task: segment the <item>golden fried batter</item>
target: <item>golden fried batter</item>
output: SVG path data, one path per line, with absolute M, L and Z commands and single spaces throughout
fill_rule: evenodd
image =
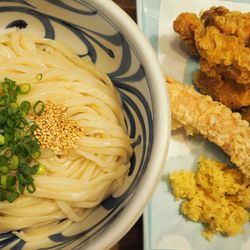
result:
M 204 68 L 200 70 L 209 75 L 210 71 L 214 71 L 223 78 L 236 81 L 239 84 L 250 85 L 250 49 L 240 42 L 236 36 L 228 35 L 223 34 L 217 27 L 211 26 L 206 27 L 201 22 L 195 32 L 195 44 L 200 56 L 207 62 L 206 72 Z
M 195 84 L 201 92 L 201 93 L 210 95 L 213 99 L 219 101 L 223 103 L 227 106 L 233 109 L 238 109 L 243 106 L 247 106 L 250 105 L 250 87 L 249 87 L 242 85 L 237 86 L 237 85 L 234 81 L 230 80 L 229 79 L 226 83 L 224 79 L 218 79 L 211 77 L 210 77 L 201 71 L 197 71 L 194 76 L 194 80 Z
M 236 164 L 245 176 L 250 182 L 250 130 L 249 123 L 241 118 L 240 113 L 234 113 L 224 105 L 219 102 L 213 101 L 211 97 L 209 96 L 202 95 L 196 91 L 193 87 L 180 83 L 169 77 L 166 79 L 170 97 L 172 117 L 180 126 L 185 128 L 188 134 L 198 133 L 217 145 L 223 149 L 230 157 L 232 162 Z
M 174 30 L 180 35 L 187 47 L 189 51 L 192 55 L 198 55 L 194 39 L 194 33 L 197 28 L 199 23 L 199 19 L 196 14 L 192 13 L 186 13 L 181 13 L 174 22 L 173 25 Z
M 224 7 L 222 6 L 218 6 L 220 7 L 213 7 L 208 10 L 203 12 L 201 19 L 205 21 L 206 26 L 214 26 L 218 28 L 223 34 L 236 36 L 238 39 L 239 43 L 243 44 L 247 47 L 249 47 L 250 43 L 250 13 L 242 13 L 238 11 L 230 11 Z
M 181 13 L 176 19 L 173 24 L 174 29 L 181 37 L 192 53 L 198 53 L 200 57 L 200 70 L 195 76 L 195 82 L 202 92 L 202 93 L 211 95 L 214 99 L 222 102 L 230 108 L 238 108 L 250 105 L 250 13 L 243 13 L 236 11 L 230 11 L 224 7 L 221 6 L 217 7 L 213 7 L 208 10 L 203 12 L 200 17 L 193 13 Z
M 240 110 L 240 112 L 242 116 L 242 118 L 248 121 L 250 125 L 250 106 L 246 107 L 245 107 Z

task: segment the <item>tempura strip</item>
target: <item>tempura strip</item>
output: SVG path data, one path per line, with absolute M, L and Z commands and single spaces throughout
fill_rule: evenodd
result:
M 180 83 L 167 76 L 166 82 L 167 81 L 170 95 L 173 120 L 185 128 L 188 134 L 198 133 L 206 138 L 220 147 L 231 157 L 231 161 L 238 166 L 246 178 L 250 180 L 250 130 L 249 123 L 241 118 L 240 113 L 234 113 L 224 105 L 218 102 L 212 100 L 210 96 L 202 95 L 195 91 L 193 87 Z

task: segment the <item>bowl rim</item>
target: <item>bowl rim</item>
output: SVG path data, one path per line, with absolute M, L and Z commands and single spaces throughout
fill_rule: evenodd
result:
M 134 21 L 130 18 L 126 12 L 122 10 L 119 6 L 110 0 L 85 0 L 107 15 L 111 21 L 115 22 L 124 36 L 132 43 L 143 63 L 144 68 L 151 85 L 150 88 L 153 104 L 153 119 L 154 129 L 153 127 L 154 139 L 150 159 L 148 163 L 147 169 L 136 190 L 125 209 L 118 214 L 116 219 L 105 229 L 103 230 L 101 234 L 96 236 L 93 241 L 86 242 L 84 249 L 92 250 L 109 249 L 121 239 L 129 230 L 139 218 L 142 214 L 154 191 L 159 181 L 165 165 L 170 141 L 170 129 L 171 125 L 170 112 L 169 97 L 165 82 L 165 78 L 162 71 L 156 54 L 151 45 Z M 125 221 L 127 223 L 121 223 L 121 221 Z M 147 191 L 145 196 L 145 190 Z

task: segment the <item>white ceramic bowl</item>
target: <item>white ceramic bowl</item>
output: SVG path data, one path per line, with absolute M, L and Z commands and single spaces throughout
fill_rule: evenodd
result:
M 128 130 L 131 137 L 135 139 L 134 148 L 134 153 L 131 160 L 131 170 L 127 181 L 116 197 L 109 197 L 82 223 L 75 223 L 66 230 L 57 234 L 51 235 L 39 242 L 33 242 L 33 248 L 63 249 L 90 249 L 97 250 L 107 249 L 117 242 L 132 226 L 141 215 L 155 188 L 161 175 L 162 169 L 165 162 L 170 135 L 170 114 L 168 102 L 168 98 L 164 84 L 164 78 L 153 50 L 148 42 L 128 15 L 110 0 L 46 0 L 40 1 L 34 0 L 14 1 L 0 1 L 0 28 L 4 29 L 16 26 L 29 30 L 43 36 L 64 42 L 74 49 L 81 56 L 90 56 L 93 62 L 95 63 L 107 73 L 121 94 Z M 0 248 L 13 249 L 27 249 L 26 242 L 17 238 L 13 232 L 0 234 Z

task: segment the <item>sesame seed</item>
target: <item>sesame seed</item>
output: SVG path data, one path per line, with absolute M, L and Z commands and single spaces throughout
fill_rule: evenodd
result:
M 40 143 L 42 148 L 46 148 L 52 150 L 55 154 L 60 155 L 67 155 L 72 148 L 76 148 L 80 138 L 83 134 L 83 129 L 77 123 L 77 122 L 67 117 L 67 108 L 62 105 L 49 100 L 45 103 L 45 108 L 43 112 L 40 116 L 34 114 L 31 118 L 35 121 L 38 126 L 34 134 Z

